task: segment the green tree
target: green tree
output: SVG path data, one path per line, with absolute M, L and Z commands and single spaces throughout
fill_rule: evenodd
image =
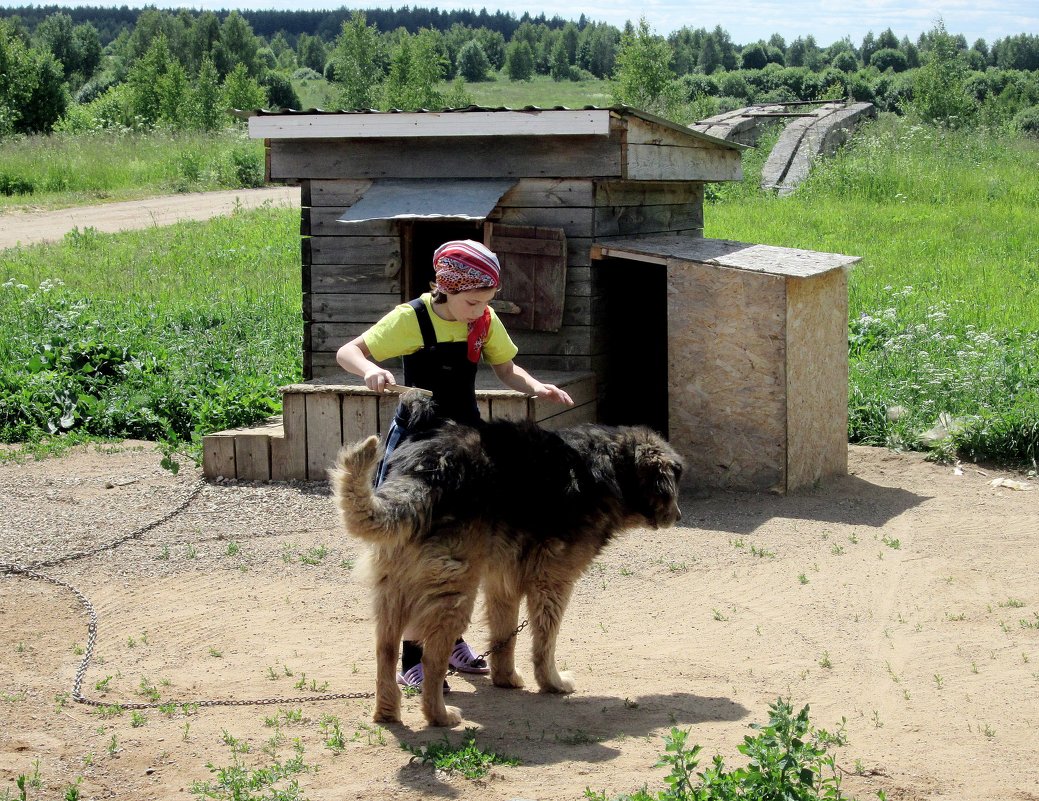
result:
M 355 11 L 349 21 L 344 21 L 341 32 L 329 57 L 335 82 L 339 86 L 338 102 L 341 107 L 349 109 L 369 109 L 375 107 L 380 94 L 383 75 L 380 66 L 380 40 L 376 26 L 368 26 L 364 12 Z
M 163 101 L 161 92 L 162 80 L 170 68 L 172 61 L 165 35 L 159 34 L 143 57 L 132 66 L 127 81 L 130 87 L 130 107 L 132 114 L 144 124 L 150 126 L 154 125 L 160 120 Z
M 158 113 L 157 122 L 171 129 L 181 129 L 186 126 L 191 99 L 191 87 L 183 66 L 177 61 L 171 60 L 165 73 L 159 77 L 157 86 L 158 104 Z
M 297 61 L 302 66 L 308 67 L 319 73 L 323 72 L 329 56 L 324 42 L 321 38 L 303 33 L 299 37 L 297 43 Z
M 943 21 L 939 20 L 938 24 L 930 33 L 930 45 L 924 65 L 917 70 L 914 77 L 912 109 L 925 121 L 955 127 L 961 127 L 971 122 L 977 110 L 977 105 L 966 89 L 967 66 L 955 39 L 947 33 Z
M 68 95 L 64 85 L 63 67 L 50 52 L 27 46 L 6 21 L 0 20 L 0 87 L 0 138 L 11 133 L 45 133 L 51 131 L 55 123 L 64 115 L 68 105 Z
M 474 39 L 464 45 L 459 52 L 457 70 L 459 75 L 469 82 L 480 82 L 487 80 L 487 73 L 490 68 L 490 63 L 479 42 Z
M 508 77 L 512 80 L 530 81 L 534 75 L 534 60 L 530 45 L 525 41 L 514 41 L 507 47 L 506 63 L 505 67 Z
M 768 62 L 768 55 L 765 45 L 759 42 L 745 47 L 742 52 L 741 57 L 742 65 L 743 69 L 752 69 L 759 70 L 764 68 Z
M 869 64 L 884 73 L 888 68 L 895 72 L 905 72 L 908 68 L 908 62 L 905 55 L 901 50 L 890 48 L 883 48 L 873 53 Z
M 221 105 L 224 110 L 253 110 L 267 106 L 268 100 L 265 91 L 253 77 L 249 75 L 246 65 L 238 62 L 225 79 L 221 91 Z
M 444 62 L 439 49 L 436 33 L 429 29 L 423 29 L 413 36 L 405 34 L 400 41 L 392 57 L 389 74 L 384 87 L 384 102 L 390 108 L 410 110 L 441 108 L 445 102 L 444 96 L 437 90 L 444 73 Z
M 558 81 L 569 80 L 571 76 L 571 66 L 567 54 L 566 44 L 561 37 L 554 49 L 551 63 L 550 74 L 554 81 Z
M 645 18 L 641 18 L 637 29 L 622 36 L 613 90 L 614 101 L 667 117 L 674 116 L 681 101 L 680 92 L 670 68 L 671 50 L 667 42 L 652 33 Z
M 204 131 L 214 131 L 222 127 L 224 116 L 220 106 L 221 98 L 219 75 L 211 58 L 205 56 L 201 64 L 194 90 L 191 95 L 188 111 L 189 124 L 196 129 Z
M 220 22 L 217 16 L 211 11 L 204 11 L 194 20 L 190 29 L 187 34 L 188 65 L 193 72 L 199 71 L 204 60 L 209 59 L 213 64 L 213 54 L 220 41 Z
M 213 48 L 213 58 L 220 73 L 226 76 L 238 66 L 243 64 L 249 76 L 258 76 L 261 71 L 258 58 L 259 43 L 248 21 L 238 11 L 232 11 L 220 26 L 220 40 Z
M 697 69 L 704 74 L 708 75 L 712 74 L 722 68 L 721 54 L 716 41 L 712 35 L 708 34 L 704 39 L 697 60 Z

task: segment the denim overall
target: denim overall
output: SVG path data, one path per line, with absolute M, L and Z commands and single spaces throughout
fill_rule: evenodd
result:
M 424 346 L 414 353 L 402 357 L 404 384 L 432 391 L 438 416 L 471 426 L 480 420 L 475 393 L 476 364 L 468 359 L 468 342 L 438 342 L 429 312 L 420 297 L 409 302 L 415 310 Z M 399 406 L 386 436 L 385 452 L 377 470 L 375 486 L 379 486 L 386 477 L 388 459 L 394 449 L 407 439 L 409 432 L 402 420 L 402 410 Z

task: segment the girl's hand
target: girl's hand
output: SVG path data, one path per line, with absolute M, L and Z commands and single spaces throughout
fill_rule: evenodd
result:
M 574 402 L 568 393 L 554 385 L 548 384 L 542 384 L 540 389 L 535 394 L 539 397 L 554 401 L 569 406 L 573 406 Z
M 391 372 L 382 368 L 377 367 L 367 371 L 364 375 L 364 380 L 365 384 L 369 389 L 379 393 L 383 393 L 387 385 L 396 383 Z

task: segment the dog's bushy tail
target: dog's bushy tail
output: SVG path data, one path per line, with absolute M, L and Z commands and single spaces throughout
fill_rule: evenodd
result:
M 377 436 L 371 436 L 366 439 L 340 449 L 334 466 L 329 472 L 333 494 L 343 522 L 349 534 L 374 543 L 388 543 L 408 536 L 414 531 L 418 516 L 411 503 L 405 503 L 405 497 L 395 499 L 375 490 L 373 483 L 374 472 L 379 460 L 379 440 Z

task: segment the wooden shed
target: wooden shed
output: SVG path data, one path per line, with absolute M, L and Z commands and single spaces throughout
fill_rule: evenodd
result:
M 703 370 L 697 351 L 673 347 L 699 335 L 673 329 L 694 289 L 674 280 L 683 260 L 639 251 L 632 243 L 664 238 L 670 249 L 703 241 L 704 184 L 741 179 L 741 147 L 628 107 L 579 109 L 469 109 L 411 112 L 258 112 L 249 119 L 250 135 L 266 140 L 268 180 L 298 182 L 302 187 L 301 252 L 304 381 L 283 389 L 284 416 L 265 428 L 218 433 L 204 438 L 205 474 L 257 479 L 322 479 L 339 443 L 385 430 L 394 400 L 375 396 L 335 364 L 335 351 L 395 306 L 429 288 L 433 250 L 446 239 L 477 238 L 499 254 L 504 286 L 494 304 L 521 351 L 516 361 L 547 381 L 566 387 L 577 403 L 571 410 L 543 403 L 499 386 L 489 371 L 478 380 L 478 397 L 486 416 L 525 416 L 551 427 L 586 421 L 647 423 L 672 437 L 678 449 L 690 455 L 703 453 L 705 442 L 688 439 L 723 435 L 671 424 L 685 417 L 671 376 Z M 821 472 L 815 468 L 791 471 L 785 466 L 778 472 L 752 468 L 701 477 L 716 485 L 787 490 L 798 484 L 788 477 Z M 842 269 L 839 276 L 814 303 L 847 310 Z M 726 381 L 751 383 L 762 374 L 736 364 L 727 369 Z M 769 434 L 781 438 L 768 457 L 788 450 L 786 419 Z M 846 382 L 846 361 L 820 380 Z M 743 318 L 758 327 L 756 307 L 747 307 Z M 730 330 L 735 340 L 754 338 L 749 330 Z M 846 416 L 846 396 L 833 413 Z M 842 471 L 827 461 L 822 473 Z M 828 347 L 835 338 L 829 335 L 817 344 Z M 838 256 L 827 265 L 851 263 Z

